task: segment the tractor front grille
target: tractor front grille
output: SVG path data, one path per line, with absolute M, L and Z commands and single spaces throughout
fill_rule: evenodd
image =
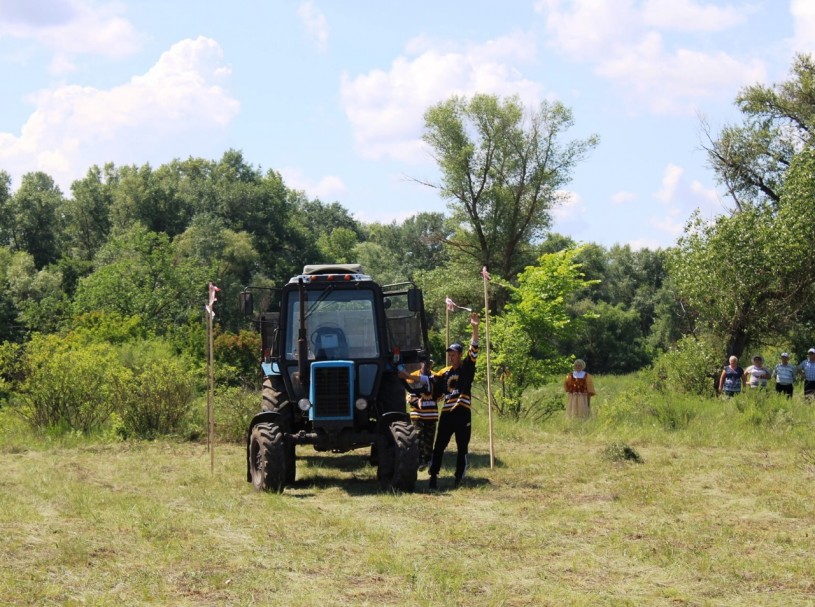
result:
M 341 362 L 326 361 L 312 364 L 312 384 L 311 388 L 312 420 L 348 420 L 353 419 L 353 388 L 352 381 L 353 363 Z

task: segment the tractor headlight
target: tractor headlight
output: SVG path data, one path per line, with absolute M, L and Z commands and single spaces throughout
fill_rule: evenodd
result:
M 367 408 L 368 404 L 367 400 L 363 398 L 358 398 L 355 402 L 355 408 L 360 411 L 364 410 Z
M 306 398 L 303 398 L 298 401 L 298 406 L 300 410 L 304 412 L 308 411 L 311 407 L 311 405 L 310 401 Z

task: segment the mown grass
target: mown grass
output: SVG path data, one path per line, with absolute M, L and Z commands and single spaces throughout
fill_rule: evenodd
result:
M 801 401 L 735 402 L 650 395 L 625 378 L 599 378 L 592 420 L 566 420 L 560 413 L 541 424 L 494 419 L 496 468 L 489 469 L 487 417 L 482 408 L 476 410 L 470 474 L 464 486 L 454 491 L 449 467 L 443 470 L 439 492 L 430 493 L 423 473 L 415 495 L 381 493 L 364 453 L 332 455 L 299 448 L 298 483 L 282 495 L 256 493 L 245 480 L 245 453 L 239 444 L 216 444 L 214 475 L 205 445 L 178 441 L 120 442 L 114 440 L 35 436 L 0 411 L 0 605 L 680 605 L 815 605 L 815 560 L 811 559 L 815 534 L 815 440 L 812 408 Z M 629 446 L 643 463 L 614 456 L 610 444 Z

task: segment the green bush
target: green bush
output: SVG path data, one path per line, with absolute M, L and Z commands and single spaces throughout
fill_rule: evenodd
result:
M 24 377 L 24 368 L 23 364 L 24 346 L 21 344 L 10 342 L 3 342 L 0 346 L 0 405 L 10 394 Z
M 261 350 L 261 341 L 260 334 L 254 331 L 242 330 L 238 334 L 226 332 L 217 335 L 214 341 L 215 369 L 221 383 L 226 383 L 231 386 L 241 386 L 250 387 L 259 385 L 259 362 Z
M 745 422 L 750 426 L 777 429 L 784 429 L 794 424 L 794 416 L 791 410 L 792 400 L 772 393 L 767 390 L 747 390 L 738 397 L 733 399 L 737 410 L 741 413 Z
M 229 387 L 216 392 L 214 404 L 214 413 L 216 428 L 216 439 L 224 441 L 242 443 L 246 440 L 246 433 L 250 422 L 253 416 L 261 410 L 261 396 L 260 391 L 234 387 Z
M 711 396 L 715 395 L 714 382 L 718 378 L 722 368 L 722 361 L 717 357 L 716 349 L 704 341 L 690 335 L 681 339 L 673 350 L 664 353 L 655 361 L 651 371 L 651 382 L 654 389 L 666 393 L 675 392 L 706 396 Z
M 688 404 L 686 399 L 675 399 L 668 400 L 663 397 L 654 399 L 648 411 L 658 422 L 663 429 L 670 431 L 674 431 L 687 428 L 691 421 L 698 413 L 696 406 Z
M 72 346 L 71 342 L 53 335 L 49 336 L 35 336 L 28 345 L 24 363 L 26 374 L 19 387 L 18 410 L 34 427 L 62 431 L 76 431 L 87 434 L 101 429 L 114 411 L 120 408 L 125 400 L 132 377 L 131 372 L 120 363 L 116 352 L 110 345 L 97 343 L 79 347 Z
M 153 438 L 157 436 L 178 433 L 182 428 L 186 417 L 190 411 L 195 395 L 195 378 L 183 359 L 167 358 L 150 362 L 136 371 L 131 385 L 126 396 L 126 403 L 121 412 L 124 432 L 126 436 L 134 436 L 142 438 Z

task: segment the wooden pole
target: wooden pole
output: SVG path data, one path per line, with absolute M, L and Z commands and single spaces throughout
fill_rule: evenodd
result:
M 214 348 L 213 325 L 213 314 L 211 310 L 208 314 L 208 398 L 207 402 L 208 432 L 208 448 L 210 455 L 210 459 L 211 473 L 214 474 L 214 375 Z
M 208 284 L 208 303 L 205 307 L 207 314 L 207 332 L 208 350 L 207 354 L 208 372 L 208 384 L 207 413 L 208 423 L 207 442 L 210 458 L 211 473 L 214 474 L 214 438 L 215 432 L 214 409 L 214 333 L 213 328 L 214 314 L 214 304 L 217 299 L 216 294 L 220 289 L 211 282 Z
M 488 415 L 489 441 L 490 463 L 490 468 L 494 469 L 494 453 L 493 430 L 492 407 L 491 373 L 490 350 L 490 328 L 489 317 L 490 315 L 488 293 L 488 274 L 485 266 L 482 271 L 482 275 L 484 288 L 485 314 L 485 351 L 487 371 L 487 393 Z
M 450 342 L 450 305 L 446 303 L 446 323 L 445 344 L 445 349 L 449 346 Z M 445 357 L 445 366 L 449 366 L 449 352 L 446 352 Z

